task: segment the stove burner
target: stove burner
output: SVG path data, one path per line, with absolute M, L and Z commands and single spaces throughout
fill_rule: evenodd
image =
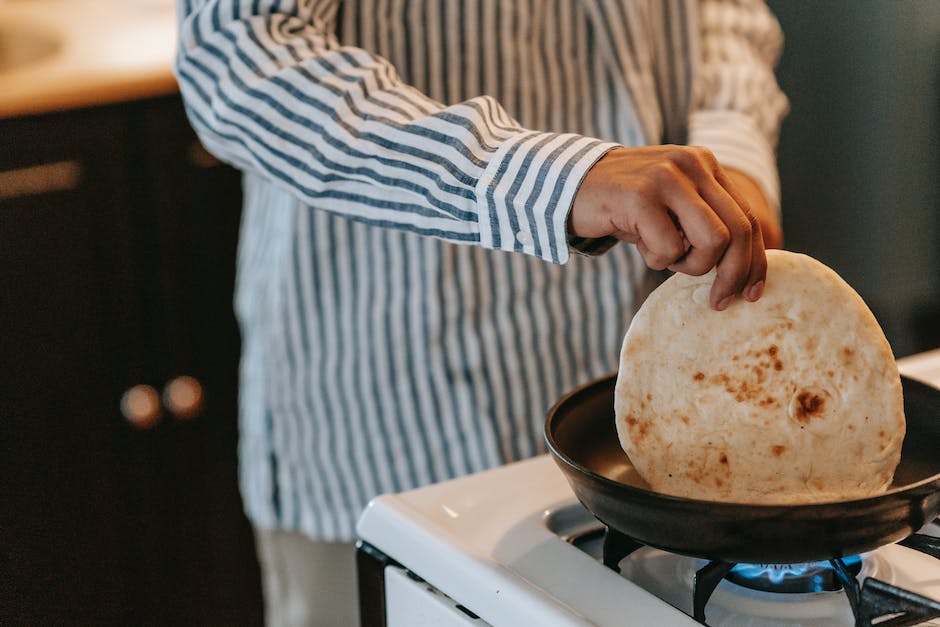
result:
M 804 593 L 842 590 L 842 585 L 839 577 L 828 561 L 797 564 L 750 564 L 738 563 L 724 578 L 743 587 L 755 590 L 779 593 Z M 853 577 L 858 575 L 862 566 L 862 559 L 858 556 L 843 558 L 844 564 Z
M 919 624 L 930 619 L 940 617 L 940 602 L 869 577 L 861 584 L 856 577 L 861 569 L 861 558 L 856 556 L 848 558 L 834 558 L 826 562 L 810 563 L 808 579 L 815 586 L 817 576 L 823 576 L 823 585 L 835 586 L 835 583 L 826 584 L 826 578 L 831 576 L 844 590 L 858 627 L 902 627 Z M 730 575 L 739 564 L 714 559 L 696 571 L 693 583 L 693 618 L 706 626 L 705 608 L 713 592 L 723 580 L 741 577 L 740 571 L 735 575 Z M 619 574 L 621 560 L 644 544 L 605 524 L 604 528 L 580 536 L 582 541 L 590 539 L 603 531 L 602 563 Z M 938 538 L 914 534 L 899 543 L 937 558 Z M 788 570 L 794 565 L 772 566 L 765 579 L 785 579 Z M 816 567 L 829 570 L 829 575 L 822 575 Z M 571 543 L 577 543 L 578 539 L 570 538 Z M 782 592 L 778 588 L 770 592 Z

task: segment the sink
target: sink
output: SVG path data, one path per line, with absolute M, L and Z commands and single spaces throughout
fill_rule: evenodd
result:
M 53 55 L 60 49 L 62 42 L 60 35 L 49 28 L 30 22 L 22 21 L 2 20 L 0 24 L 0 72 L 5 72 L 22 68 L 41 61 Z

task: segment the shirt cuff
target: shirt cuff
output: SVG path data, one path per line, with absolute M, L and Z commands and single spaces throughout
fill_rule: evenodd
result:
M 504 142 L 495 153 L 476 186 L 475 192 L 480 210 L 480 244 L 486 248 L 529 254 L 554 263 L 565 263 L 569 257 L 566 223 L 575 195 L 586 173 L 604 154 L 619 145 L 579 135 L 523 131 Z
M 690 117 L 688 141 L 689 145 L 703 146 L 711 150 L 721 165 L 739 170 L 747 174 L 757 182 L 771 207 L 780 215 L 780 184 L 774 147 L 750 117 L 737 111 L 726 110 L 693 112 Z

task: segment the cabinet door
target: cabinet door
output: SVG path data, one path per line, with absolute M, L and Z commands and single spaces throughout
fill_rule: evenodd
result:
M 72 114 L 0 121 L 0 373 L 0 578 L 0 624 L 117 624 L 128 612 L 127 548 L 130 542 L 119 467 L 120 447 L 125 426 L 118 421 L 117 362 L 134 363 L 137 316 L 130 287 L 134 284 L 133 268 L 126 263 L 129 226 L 126 219 L 127 191 L 124 181 L 124 125 L 115 110 L 97 110 Z
M 179 101 L 170 99 L 0 122 L 0 372 L 0 624 L 124 624 L 248 625 L 261 623 L 260 583 L 250 528 L 242 512 L 236 474 L 238 332 L 231 309 L 240 202 L 238 173 L 207 158 L 187 126 Z M 131 389 L 147 389 L 155 413 L 132 426 L 121 414 L 122 397 Z M 182 404 L 175 415 L 166 400 L 174 383 Z M 198 404 L 184 407 L 196 395 Z
M 241 202 L 239 173 L 219 163 L 204 150 L 191 131 L 178 98 L 170 98 L 135 104 L 133 126 L 141 169 L 132 186 L 147 198 L 147 210 L 139 215 L 136 230 L 145 235 L 147 251 L 140 270 L 149 280 L 140 287 L 139 299 L 159 321 L 147 336 L 151 378 L 168 393 L 167 384 L 177 385 L 183 397 L 201 395 L 199 406 L 176 417 L 168 407 L 162 424 L 143 435 L 138 444 L 140 484 L 148 487 L 149 498 L 141 502 L 141 538 L 146 546 L 162 547 L 159 552 L 143 552 L 149 594 L 140 600 L 149 613 L 172 605 L 178 613 L 174 618 L 183 625 L 261 623 L 260 583 L 250 526 L 244 516 L 237 481 L 237 399 L 239 335 L 233 312 L 234 271 Z

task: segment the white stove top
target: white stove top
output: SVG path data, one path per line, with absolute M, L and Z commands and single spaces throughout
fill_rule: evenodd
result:
M 558 536 L 558 526 L 596 525 L 577 502 L 565 478 L 548 455 L 401 494 L 380 496 L 368 506 L 358 524 L 359 536 L 495 626 L 537 625 L 546 627 L 584 625 L 698 625 L 694 620 L 668 602 L 684 607 L 684 598 L 691 600 L 691 592 L 667 583 L 657 591 L 667 602 L 645 589 L 658 590 L 656 580 L 664 571 L 693 570 L 692 559 L 643 548 L 623 562 L 624 574 L 644 583 L 642 587 L 598 563 L 596 558 Z M 892 545 L 880 548 L 865 560 L 877 578 L 935 599 L 940 599 L 940 562 L 904 547 Z M 806 622 L 785 624 L 841 625 L 852 616 L 840 593 L 812 593 L 805 595 L 784 595 L 790 600 L 803 599 L 785 609 L 784 617 L 794 618 L 797 613 L 816 611 Z M 755 595 L 729 583 L 721 584 L 707 607 L 709 625 L 775 624 L 767 618 L 753 624 L 734 617 L 724 618 L 722 607 L 733 596 L 750 595 L 744 602 L 761 610 L 761 592 Z M 940 349 L 898 361 L 903 373 L 940 387 Z M 636 559 L 643 560 L 639 565 L 626 563 Z

